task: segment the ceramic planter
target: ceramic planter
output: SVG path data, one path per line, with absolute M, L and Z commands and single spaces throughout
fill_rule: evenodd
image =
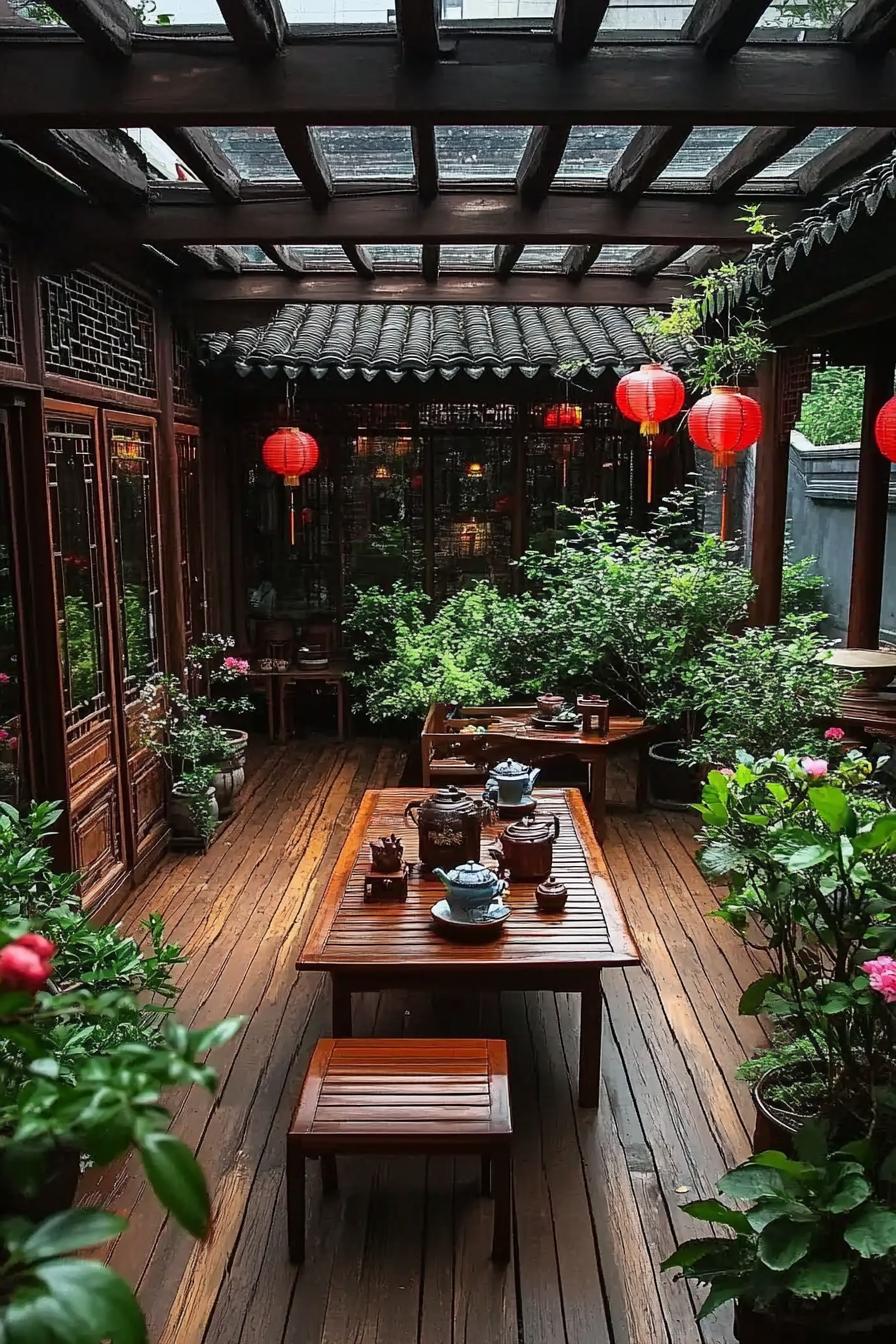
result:
M 190 807 L 191 798 L 199 797 L 197 793 L 188 794 L 178 783 L 172 788 L 169 800 L 169 822 L 175 836 L 182 839 L 200 839 L 196 831 Z M 213 818 L 217 822 L 220 814 L 214 786 L 209 786 L 207 793 Z
M 648 763 L 650 798 L 655 805 L 665 808 L 686 810 L 699 799 L 700 791 L 699 773 L 695 768 L 683 763 L 681 759 L 681 743 L 676 740 L 652 744 L 648 750 Z
M 232 762 L 218 770 L 215 774 L 213 784 L 214 792 L 220 816 L 227 817 L 233 812 L 235 801 L 245 782 L 245 774 L 243 766 L 235 757 Z

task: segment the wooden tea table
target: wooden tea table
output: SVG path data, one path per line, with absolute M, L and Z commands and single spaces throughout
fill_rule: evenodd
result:
M 530 720 L 536 709 L 536 705 L 462 707 L 439 702 L 431 705 L 421 732 L 422 776 L 425 789 L 431 784 L 433 773 L 451 772 L 451 758 L 483 767 L 509 755 L 527 765 L 567 756 L 587 764 L 589 775 L 589 809 L 597 837 L 602 841 L 605 836 L 607 764 L 609 756 L 636 746 L 638 753 L 636 805 L 640 810 L 647 802 L 647 755 L 649 743 L 659 730 L 638 717 L 611 716 L 607 736 L 594 732 L 553 732 L 532 726 Z M 461 732 L 467 726 L 486 728 L 484 732 Z
M 333 988 L 333 1036 L 351 1036 L 351 993 L 397 988 L 448 992 L 540 989 L 578 993 L 581 997 L 579 1103 L 593 1108 L 598 1105 L 602 1006 L 600 975 L 604 967 L 638 964 L 639 954 L 613 888 L 603 874 L 603 863 L 581 795 L 574 789 L 538 790 L 538 815 L 556 814 L 561 822 L 555 847 L 553 873 L 567 885 L 570 898 L 561 913 L 543 914 L 536 907 L 533 882 L 511 881 L 505 900 L 513 912 L 494 940 L 476 944 L 450 940 L 434 928 L 430 910 L 445 893 L 440 881 L 419 869 L 416 829 L 403 818 L 406 804 L 420 798 L 420 790 L 384 789 L 367 791 L 330 879 L 297 965 L 299 970 L 324 970 L 330 974 Z M 369 860 L 368 841 L 394 832 L 403 839 L 406 861 L 412 864 L 406 903 L 364 903 L 363 879 Z M 500 821 L 483 829 L 482 856 L 506 823 Z
M 282 671 L 266 670 L 253 666 L 248 675 L 250 682 L 262 685 L 265 692 L 269 739 L 271 743 L 285 744 L 287 738 L 286 705 L 286 692 L 289 687 L 305 682 L 320 683 L 334 691 L 336 698 L 337 720 L 337 740 L 342 741 L 346 736 L 349 723 L 349 705 L 345 679 L 346 667 L 341 660 L 331 659 L 326 666 L 313 668 L 292 666 Z

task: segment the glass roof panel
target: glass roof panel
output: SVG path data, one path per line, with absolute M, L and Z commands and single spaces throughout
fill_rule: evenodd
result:
M 414 176 L 414 168 L 410 128 L 406 126 L 321 126 L 316 128 L 321 146 L 325 153 L 334 182 L 367 181 L 388 179 L 412 183 Z
M 785 178 L 797 172 L 816 155 L 847 133 L 849 127 L 817 127 L 805 139 L 777 161 L 758 174 L 751 181 L 756 182 Z
M 243 177 L 250 180 L 285 180 L 296 184 L 297 178 L 282 149 L 271 127 L 209 127 L 209 132 Z
M 259 246 L 255 245 L 240 245 L 237 250 L 241 253 L 244 264 L 252 266 L 259 266 L 273 268 L 274 264 Z
M 616 244 L 603 246 L 591 269 L 596 272 L 604 270 L 627 271 L 634 256 L 643 250 L 645 244 Z
M 478 270 L 492 270 L 494 263 L 494 246 L 486 244 L 463 244 L 459 245 L 442 245 L 440 255 L 440 264 L 443 269 L 448 270 L 473 269 Z
M 305 270 L 312 271 L 348 271 L 353 269 L 343 249 L 335 244 L 317 244 L 315 245 L 295 245 L 290 248 L 291 253 L 302 260 Z
M 677 178 L 705 178 L 747 133 L 749 128 L 742 126 L 700 126 L 694 128 L 678 152 L 657 180 L 663 182 Z
M 515 270 L 552 271 L 558 271 L 560 263 L 567 249 L 565 245 L 526 245 L 516 265 Z
M 573 127 L 556 176 L 556 181 L 571 180 L 586 180 L 590 182 L 606 182 L 610 169 L 629 143 L 638 127 L 632 126 L 603 126 L 582 125 Z
M 475 180 L 513 181 L 532 127 L 522 126 L 436 126 L 435 133 L 441 180 L 445 182 L 459 182 Z
M 399 268 L 419 268 L 421 261 L 421 246 L 417 244 L 370 244 L 365 247 L 378 269 L 388 270 Z

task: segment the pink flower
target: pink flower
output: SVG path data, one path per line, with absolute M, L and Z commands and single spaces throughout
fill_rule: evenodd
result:
M 825 740 L 831 742 L 839 742 L 843 740 L 845 736 L 845 732 L 841 727 L 832 726 L 827 729 L 824 734 Z
M 51 974 L 52 968 L 48 959 L 28 944 L 32 940 L 51 948 L 52 944 L 38 935 L 25 935 L 0 949 L 0 983 L 10 988 L 35 992 L 43 987 Z
M 10 676 L 6 673 L 0 672 L 0 685 L 4 685 L 9 684 L 10 680 Z
M 886 1003 L 891 1004 L 896 1003 L 896 960 L 889 956 L 880 956 L 865 963 L 860 968 L 869 976 L 871 988 L 882 995 Z
M 801 767 L 809 777 L 814 779 L 824 777 L 828 772 L 828 762 L 822 759 L 807 757 L 803 757 L 800 762 Z
M 6 746 L 11 750 L 16 750 L 18 746 L 18 737 L 12 736 L 7 740 Z
M 722 767 L 718 770 L 720 774 L 727 778 L 734 778 L 734 771 L 729 767 Z
M 226 670 L 244 675 L 249 673 L 249 663 L 247 660 L 231 656 L 224 658 L 223 666 Z

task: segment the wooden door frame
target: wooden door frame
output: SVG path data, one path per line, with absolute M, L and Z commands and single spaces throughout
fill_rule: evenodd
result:
M 180 508 L 182 492 L 182 482 L 177 442 L 178 436 L 185 436 L 195 439 L 196 446 L 197 502 L 198 509 L 197 528 L 199 547 L 199 560 L 202 594 L 203 629 L 199 632 L 193 626 L 193 613 L 191 608 L 190 618 L 193 640 L 206 634 L 209 626 L 208 613 L 208 591 L 206 561 L 206 533 L 205 502 L 202 488 L 203 472 L 203 436 L 201 426 L 193 420 L 175 418 L 173 428 L 177 473 L 177 499 Z M 189 565 L 190 556 L 182 551 L 181 560 Z M 180 530 L 180 515 L 177 523 Z M 184 613 L 186 629 L 186 610 Z

